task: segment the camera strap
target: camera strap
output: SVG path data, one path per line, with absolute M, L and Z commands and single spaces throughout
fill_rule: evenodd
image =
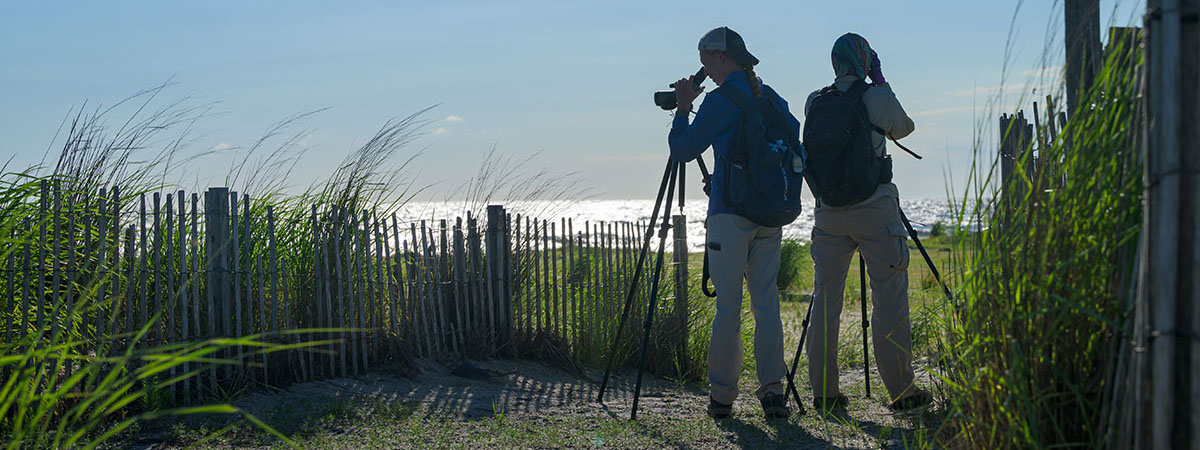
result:
M 880 128 L 872 124 L 874 131 L 885 137 L 885 139 L 890 140 L 896 145 L 903 150 L 908 153 L 915 158 L 919 160 L 923 159 L 923 157 L 908 148 L 890 136 L 890 135 Z
M 871 126 L 875 129 L 873 130 L 883 136 L 886 140 L 890 140 L 900 148 L 915 158 L 919 160 L 924 158 L 908 148 L 893 138 L 886 132 L 872 123 Z M 872 87 L 878 86 L 877 82 L 876 83 L 867 84 L 867 86 Z M 836 89 L 836 84 L 830 86 L 830 88 Z M 855 82 L 856 84 L 863 82 L 860 80 Z M 865 102 L 863 106 L 865 107 Z
M 715 290 L 710 291 L 709 286 L 710 277 L 709 266 L 709 257 L 708 246 L 706 242 L 704 249 L 705 248 L 703 259 L 702 278 L 702 291 L 706 297 L 716 297 L 716 293 Z

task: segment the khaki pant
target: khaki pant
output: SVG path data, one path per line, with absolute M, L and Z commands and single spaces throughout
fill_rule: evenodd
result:
M 783 394 L 783 386 L 781 382 L 786 373 L 783 354 L 782 327 L 778 292 L 776 281 L 780 263 L 781 227 L 760 227 L 746 218 L 731 214 L 717 214 L 707 217 L 707 239 L 710 274 L 716 290 L 716 311 L 713 323 L 708 356 L 710 396 L 718 402 L 732 404 L 738 395 L 737 386 L 742 367 L 743 349 L 741 335 L 741 316 L 744 276 L 750 292 L 752 314 L 755 320 L 754 347 L 757 375 L 760 386 L 755 393 L 759 399 L 768 394 Z
M 815 397 L 831 397 L 839 394 L 837 357 L 838 339 L 846 276 L 856 250 L 860 250 L 865 260 L 870 283 L 872 306 L 870 326 L 877 368 L 892 400 L 911 394 L 914 376 L 911 364 L 911 328 L 907 293 L 909 253 L 906 243 L 907 234 L 899 215 L 896 189 L 893 184 L 884 184 L 871 198 L 847 207 L 816 207 L 811 250 L 815 268 L 813 310 L 807 347 L 810 380 Z

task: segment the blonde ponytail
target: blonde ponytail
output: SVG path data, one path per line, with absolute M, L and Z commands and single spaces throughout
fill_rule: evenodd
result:
M 761 81 L 757 76 L 754 71 L 753 66 L 747 66 L 743 68 L 743 69 L 747 76 L 754 98 L 761 98 L 763 94 L 762 92 Z

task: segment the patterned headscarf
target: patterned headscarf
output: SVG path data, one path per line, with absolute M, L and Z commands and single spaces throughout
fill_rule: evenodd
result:
M 864 80 L 871 63 L 871 49 L 868 42 L 861 36 L 854 33 L 846 33 L 837 39 L 832 49 L 831 55 L 833 67 L 837 77 L 852 75 Z

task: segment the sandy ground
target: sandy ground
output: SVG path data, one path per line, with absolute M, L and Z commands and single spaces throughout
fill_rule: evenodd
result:
M 496 360 L 474 362 L 498 375 L 482 381 L 453 375 L 450 367 L 426 359 L 415 362 L 418 373 L 412 376 L 376 372 L 359 377 L 335 379 L 297 384 L 278 392 L 251 393 L 234 403 L 282 430 L 292 430 L 313 423 L 313 418 L 348 405 L 406 404 L 415 406 L 414 414 L 438 418 L 451 427 L 454 421 L 473 421 L 492 418 L 499 414 L 512 421 L 535 421 L 581 419 L 582 423 L 627 420 L 632 404 L 635 371 L 620 372 L 611 382 L 603 405 L 595 401 L 602 372 L 589 370 L 577 375 L 529 361 Z M 743 384 L 733 418 L 715 421 L 706 417 L 707 393 L 700 388 L 680 386 L 668 380 L 646 376 L 639 404 L 639 420 L 648 421 L 677 420 L 716 424 L 714 432 L 656 441 L 673 448 L 907 448 L 918 433 L 929 434 L 936 423 L 936 413 L 893 415 L 883 404 L 877 373 L 872 375 L 874 399 L 866 400 L 861 393 L 863 377 L 860 365 L 843 371 L 842 383 L 851 398 L 851 408 L 828 415 L 818 414 L 811 406 L 811 396 L 806 389 L 799 389 L 808 413 L 785 420 L 765 420 L 750 387 Z M 165 432 L 149 432 L 129 448 L 175 448 L 180 442 L 163 443 Z M 351 430 L 327 429 L 322 433 L 355 433 Z M 920 384 L 928 385 L 930 379 L 922 370 Z M 609 442 L 605 447 L 625 447 L 620 442 Z M 209 430 L 219 426 L 209 423 Z
M 361 418 L 374 416 L 381 406 L 403 405 L 406 417 L 428 417 L 441 426 L 462 428 L 468 437 L 450 442 L 432 441 L 439 446 L 472 448 L 470 434 L 482 429 L 471 425 L 497 418 L 554 433 L 598 433 L 597 429 L 625 423 L 631 410 L 636 372 L 630 369 L 618 373 L 611 379 L 603 405 L 596 400 L 603 372 L 592 368 L 573 373 L 528 360 L 494 360 L 472 361 L 473 365 L 487 370 L 492 375 L 482 380 L 453 375 L 454 363 L 445 364 L 429 360 L 416 360 L 410 368 L 377 369 L 366 375 L 295 384 L 281 391 L 248 393 L 233 403 L 293 437 L 297 434 L 330 436 L 339 448 L 355 448 L 363 427 L 373 430 L 381 425 L 330 424 L 317 419 L 333 414 Z M 850 400 L 850 407 L 822 415 L 813 409 L 803 357 L 796 380 L 807 414 L 797 415 L 794 401 L 788 400 L 794 414 L 787 420 L 766 420 L 752 391 L 757 387 L 752 371 L 744 372 L 733 418 L 714 421 L 706 416 L 707 391 L 703 383 L 682 384 L 646 375 L 639 403 L 639 425 L 628 429 L 646 439 L 623 442 L 583 440 L 579 447 L 640 448 L 644 446 L 674 448 L 906 448 L 934 434 L 942 415 L 939 405 L 915 414 L 894 414 L 884 405 L 886 395 L 877 372 L 871 372 L 872 398 L 866 399 L 861 361 L 860 312 L 848 304 L 841 326 L 843 362 L 840 384 Z M 167 424 L 150 425 L 128 444 L 128 448 L 179 448 L 187 446 L 166 430 Z M 800 334 L 804 303 L 789 305 L 783 312 L 788 365 Z M 190 428 L 218 429 L 231 419 L 189 418 L 184 422 Z M 916 360 L 918 384 L 930 390 L 934 381 L 925 368 L 928 359 Z M 235 440 L 217 447 L 240 447 L 248 444 Z M 363 448 L 380 446 L 379 442 L 369 442 Z

